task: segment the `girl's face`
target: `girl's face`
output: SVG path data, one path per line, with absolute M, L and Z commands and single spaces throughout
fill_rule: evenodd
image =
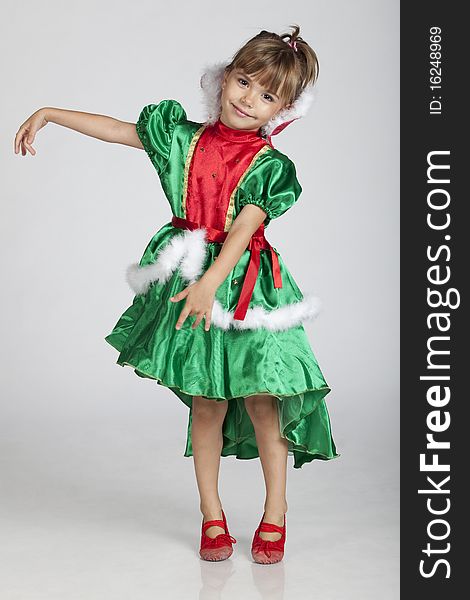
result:
M 252 78 L 239 69 L 234 69 L 228 75 L 225 71 L 222 87 L 221 101 L 222 109 L 220 119 L 223 124 L 235 129 L 250 131 L 256 131 L 265 124 L 280 110 L 286 106 L 280 97 L 273 92 L 263 88 Z

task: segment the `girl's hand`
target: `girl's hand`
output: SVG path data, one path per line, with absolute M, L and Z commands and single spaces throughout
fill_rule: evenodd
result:
M 195 329 L 205 315 L 205 330 L 208 331 L 210 327 L 212 308 L 216 290 L 201 278 L 201 279 L 189 286 L 174 296 L 169 299 L 175 303 L 185 298 L 187 299 L 176 324 L 176 329 L 180 329 L 188 315 L 192 316 L 197 314 L 197 318 L 191 328 Z
M 31 145 L 35 138 L 36 132 L 47 124 L 46 113 L 45 109 L 41 108 L 30 116 L 20 127 L 15 137 L 14 144 L 14 150 L 17 155 L 21 147 L 22 156 L 26 156 L 27 150 L 33 155 L 37 154 L 35 150 Z

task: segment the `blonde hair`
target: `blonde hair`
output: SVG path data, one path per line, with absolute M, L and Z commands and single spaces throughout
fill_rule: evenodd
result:
M 278 94 L 286 105 L 294 102 L 306 86 L 315 83 L 319 74 L 319 62 L 316 54 L 309 44 L 299 36 L 300 26 L 292 24 L 293 32 L 280 35 L 263 30 L 243 45 L 236 53 L 225 69 L 229 74 L 233 69 L 238 69 L 257 79 L 260 85 Z M 295 41 L 296 50 L 293 46 Z

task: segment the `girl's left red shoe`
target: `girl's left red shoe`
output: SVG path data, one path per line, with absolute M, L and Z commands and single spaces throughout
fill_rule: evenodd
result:
M 229 558 L 233 552 L 232 544 L 238 541 L 229 534 L 226 518 L 223 509 L 222 514 L 223 520 L 211 520 L 204 523 L 204 518 L 202 524 L 200 554 L 202 559 L 210 561 L 220 561 Z M 218 526 L 224 529 L 225 533 L 220 534 L 213 538 L 208 537 L 205 533 L 207 529 L 212 526 Z
M 257 563 L 264 564 L 270 564 L 280 562 L 284 555 L 284 549 L 286 537 L 286 517 L 284 513 L 284 523 L 282 527 L 271 523 L 263 522 L 264 514 L 259 525 L 254 534 L 251 551 L 253 560 Z M 260 532 L 277 532 L 281 534 L 281 538 L 275 541 L 267 540 L 263 540 L 259 535 Z

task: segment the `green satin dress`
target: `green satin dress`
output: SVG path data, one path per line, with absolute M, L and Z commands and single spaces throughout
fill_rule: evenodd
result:
M 288 440 L 288 453 L 294 457 L 294 469 L 315 459 L 327 460 L 338 457 L 333 439 L 325 398 L 330 391 L 309 343 L 302 321 L 312 316 L 311 308 L 276 249 L 282 278 L 282 288 L 274 287 L 270 252 L 261 249 L 259 271 L 245 320 L 234 322 L 233 317 L 250 257 L 247 249 L 216 292 L 210 331 L 204 331 L 204 320 L 193 330 L 194 316 L 187 317 L 180 331 L 175 326 L 185 301 L 171 302 L 169 298 L 186 288 L 190 276 L 183 277 L 184 269 L 191 271 L 198 261 L 203 272 L 217 259 L 222 243 L 208 242 L 204 244 L 205 256 L 197 258 L 198 246 L 190 246 L 186 255 L 178 244 L 183 230 L 169 222 L 161 227 L 150 240 L 135 270 L 150 273 L 145 285 L 135 293 L 133 302 L 121 316 L 105 340 L 119 352 L 116 364 L 131 366 L 138 376 L 151 379 L 173 391 L 189 408 L 185 457 L 193 456 L 191 436 L 193 396 L 201 396 L 218 401 L 228 400 L 228 408 L 223 425 L 223 444 L 221 455 L 247 459 L 259 457 L 254 428 L 245 406 L 244 397 L 266 393 L 276 398 L 281 436 Z M 293 206 L 301 192 L 292 160 L 260 139 L 223 125 L 219 120 L 215 126 L 189 121 L 180 103 L 175 100 L 164 100 L 143 107 L 136 125 L 136 131 L 159 178 L 173 215 L 227 230 L 245 204 L 256 204 L 266 212 L 265 226 Z M 169 263 L 177 257 L 186 256 L 187 263 Z

